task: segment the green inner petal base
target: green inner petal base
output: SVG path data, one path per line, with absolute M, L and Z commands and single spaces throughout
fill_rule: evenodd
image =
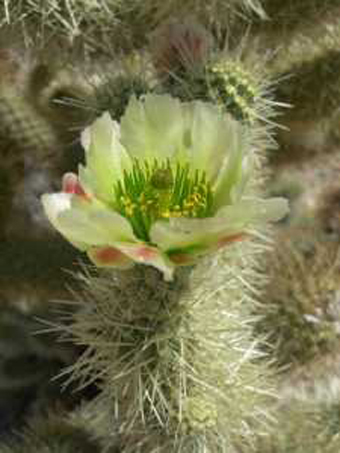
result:
M 125 171 L 122 179 L 114 187 L 115 202 L 114 209 L 129 220 L 137 237 L 143 241 L 150 242 L 149 232 L 152 224 L 159 219 L 167 219 L 171 217 L 204 218 L 213 216 L 213 193 L 205 172 L 201 170 L 192 171 L 188 163 L 183 164 L 179 163 L 172 165 L 169 159 L 159 162 L 156 158 L 153 162 L 134 160 L 131 171 Z

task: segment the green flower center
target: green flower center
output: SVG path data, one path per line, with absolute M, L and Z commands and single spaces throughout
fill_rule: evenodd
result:
M 125 171 L 122 179 L 114 186 L 115 200 L 115 209 L 130 221 L 136 236 L 145 241 L 150 242 L 149 232 L 152 224 L 159 219 L 168 219 L 172 217 L 203 218 L 212 216 L 213 195 L 211 187 L 204 171 L 199 170 L 191 171 L 189 164 L 182 164 L 178 163 L 174 168 L 168 159 L 162 162 L 155 160 L 151 163 L 144 161 L 135 160 L 132 167 L 131 171 Z

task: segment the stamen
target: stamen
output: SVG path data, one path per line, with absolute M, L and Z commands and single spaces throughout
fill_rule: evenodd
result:
M 123 178 L 114 186 L 115 208 L 129 220 L 136 236 L 145 241 L 150 242 L 149 232 L 152 224 L 159 219 L 167 219 L 174 217 L 205 218 L 212 215 L 213 195 L 210 184 L 207 180 L 205 172 L 200 170 L 191 171 L 189 164 L 179 164 L 174 167 L 168 159 L 162 162 L 155 160 L 151 163 L 147 161 L 141 162 L 136 159 L 130 172 L 124 172 Z

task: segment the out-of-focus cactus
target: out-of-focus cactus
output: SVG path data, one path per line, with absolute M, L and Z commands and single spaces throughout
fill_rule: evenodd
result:
M 260 27 L 269 30 L 274 34 L 282 34 L 284 39 L 288 35 L 304 28 L 314 27 L 317 21 L 334 18 L 338 14 L 340 6 L 338 0 L 301 0 L 297 1 L 293 0 L 287 0 L 284 2 L 280 2 L 280 0 L 262 0 L 262 4 L 270 20 L 262 23 Z
M 13 48 L 3 49 L 0 55 L 0 154 L 1 158 L 0 171 L 2 175 L 0 195 L 2 202 L 0 206 L 0 216 L 2 220 L 0 227 L 0 236 L 9 241 L 15 238 L 26 241 L 29 237 L 35 240 L 39 238 L 42 232 L 47 230 L 47 224 L 41 213 L 39 198 L 41 193 L 52 190 L 61 173 L 67 168 L 76 168 L 83 157 L 79 144 L 80 130 L 85 126 L 92 116 L 84 107 L 83 99 L 88 101 L 92 94 L 91 85 L 76 75 L 68 68 L 61 71 L 59 59 L 52 64 L 46 66 L 39 56 L 33 57 L 26 52 L 20 53 L 13 45 Z M 27 233 L 27 227 L 32 226 Z
M 340 420 L 339 407 L 339 403 L 331 404 L 300 403 L 296 402 L 287 407 L 280 408 L 277 426 L 270 437 L 262 437 L 257 448 L 258 453 L 319 453 L 323 452 L 332 453 L 337 453 L 340 448 L 340 433 L 339 424 Z
M 65 415 L 59 414 L 52 414 L 44 417 L 34 418 L 29 425 L 19 437 L 1 445 L 0 446 L 1 453 L 89 453 L 100 453 L 102 450 L 92 434 L 87 431 L 83 426 L 78 426 L 76 422 Z
M 68 153 L 72 152 L 72 143 L 79 141 L 80 132 L 88 123 L 92 116 L 92 112 L 85 108 L 87 104 L 91 104 L 94 94 L 94 88 L 89 79 L 83 73 L 83 69 L 81 66 L 76 68 L 66 61 L 63 66 L 62 61 L 50 62 L 45 58 L 32 67 L 28 75 L 25 90 L 25 95 L 28 103 L 34 107 L 40 115 L 44 117 L 51 125 L 54 129 L 62 146 L 68 149 Z M 77 158 L 81 158 L 78 153 Z
M 340 211 L 339 207 L 340 201 L 340 184 L 336 181 L 332 184 L 326 185 L 321 192 L 316 204 L 315 215 L 316 218 L 315 221 L 321 231 L 328 235 L 335 240 L 339 241 L 340 237 Z
M 40 116 L 20 94 L 15 91 L 2 89 L 0 93 L 0 116 L 1 120 L 0 133 L 0 153 L 1 159 L 0 168 L 6 177 L 2 180 L 2 195 L 5 199 L 0 208 L 1 215 L 3 222 L 0 227 L 2 234 L 5 238 L 10 236 L 14 230 L 18 230 L 24 222 L 30 222 L 33 218 L 39 216 L 38 199 L 35 193 L 41 185 L 41 190 L 47 190 L 58 171 L 57 163 L 60 156 L 58 152 L 56 136 L 50 124 L 45 118 Z M 12 217 L 21 210 L 26 198 L 31 201 L 30 206 L 26 206 L 25 214 L 17 217 L 16 222 L 12 223 Z M 41 224 L 47 223 L 41 219 Z M 17 194 L 21 195 L 20 200 Z
M 33 318 L 33 314 L 47 318 L 48 313 L 45 307 L 46 303 L 41 305 L 39 309 L 33 309 L 28 313 L 24 313 L 24 309 L 14 308 L 15 302 L 7 303 L 1 297 L 0 330 L 0 394 L 1 398 L 0 411 L 1 418 L 0 427 L 1 436 L 13 429 L 17 429 L 24 423 L 24 417 L 39 410 L 47 404 L 55 405 L 57 401 L 60 405 L 63 398 L 58 384 L 52 380 L 61 367 L 71 363 L 75 356 L 74 348 L 68 346 L 55 344 L 55 337 L 48 335 L 37 334 L 42 328 L 42 324 Z M 64 402 L 70 403 L 71 399 L 67 397 Z
M 301 238 L 297 235 L 294 241 L 294 229 L 284 239 L 283 235 L 279 237 L 276 253 L 269 256 L 267 269 L 269 280 L 269 284 L 263 296 L 263 307 L 264 315 L 260 323 L 260 331 L 268 335 L 268 343 L 274 347 L 274 351 L 279 363 L 287 365 L 304 363 L 312 360 L 319 355 L 329 352 L 339 344 L 339 336 L 340 316 L 338 306 L 340 285 L 338 280 L 339 268 L 339 259 L 338 246 L 332 242 L 318 242 L 311 235 L 309 243 L 305 234 Z
M 268 0 L 268 10 L 271 20 L 255 25 L 248 38 L 254 45 L 248 48 L 250 53 L 271 54 L 267 67 L 273 76 L 281 80 L 277 94 L 277 100 L 291 104 L 293 108 L 288 111 L 282 121 L 291 131 L 283 131 L 280 135 L 280 141 L 288 147 L 293 144 L 297 148 L 321 149 L 329 147 L 332 137 L 329 125 L 330 121 L 338 107 L 340 101 L 339 88 L 340 73 L 339 56 L 340 51 L 339 40 L 339 19 L 340 5 L 338 1 L 325 1 L 297 2 L 289 1 L 282 3 Z
M 143 45 L 147 34 L 154 29 L 157 25 L 175 14 L 179 16 L 190 14 L 195 14 L 208 23 L 220 25 L 227 25 L 233 17 L 248 16 L 252 13 L 263 17 L 264 13 L 259 0 L 220 0 L 213 2 L 205 2 L 198 0 L 191 0 L 184 2 L 176 0 L 167 1 L 153 0 L 146 2 L 142 0 L 70 0 L 66 2 L 58 0 L 47 0 L 42 4 L 37 0 L 26 0 L 19 2 L 12 0 L 1 0 L 0 11 L 3 28 L 13 23 L 17 33 L 22 34 L 26 43 L 48 43 L 52 36 L 61 42 L 78 43 L 87 53 L 100 50 L 104 54 L 115 48 L 126 48 Z
M 0 92 L 0 115 L 1 119 L 0 140 L 1 165 L 10 167 L 19 165 L 21 163 L 24 167 L 24 160 L 30 161 L 37 161 L 53 159 L 56 148 L 56 140 L 52 128 L 45 118 L 41 117 L 37 113 L 23 97 L 21 93 L 7 89 Z
M 135 96 L 137 98 L 151 91 L 151 88 L 146 78 L 141 75 L 117 74 L 116 75 L 103 78 L 94 91 L 94 101 L 92 106 L 94 119 L 99 114 L 106 111 L 110 112 L 112 118 L 119 121 L 124 112 L 131 97 Z
M 335 147 L 326 152 L 321 153 L 304 150 L 297 154 L 294 148 L 291 153 L 281 153 L 281 158 L 276 159 L 274 168 L 275 176 L 269 186 L 269 190 L 272 195 L 289 197 L 291 204 L 290 214 L 286 219 L 286 224 L 295 228 L 288 235 L 296 236 L 298 234 L 299 240 L 310 242 L 312 237 L 321 241 L 333 239 L 338 243 L 340 235 L 339 206 L 338 202 L 340 189 L 339 179 L 340 175 L 340 154 Z
M 340 101 L 340 46 L 338 50 L 331 50 L 324 52 L 317 58 L 311 61 L 298 63 L 290 67 L 291 77 L 281 85 L 278 95 L 283 101 L 288 102 L 295 106 L 292 112 L 290 113 L 291 121 L 295 119 L 314 120 L 319 120 L 323 118 L 329 118 L 334 111 L 338 108 Z

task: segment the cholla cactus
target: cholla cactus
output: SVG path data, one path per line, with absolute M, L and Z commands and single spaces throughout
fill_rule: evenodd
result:
M 240 445 L 251 447 L 255 434 L 266 431 L 269 420 L 268 408 L 273 396 L 268 367 L 261 354 L 256 340 L 252 338 L 251 318 L 252 295 L 241 281 L 254 282 L 259 279 L 251 268 L 251 261 L 260 247 L 250 243 L 218 254 L 213 259 L 201 262 L 193 272 L 185 268 L 178 272 L 173 283 L 164 282 L 157 270 L 140 265 L 130 271 L 96 272 L 88 271 L 80 278 L 84 281 L 77 312 L 61 328 L 66 337 L 79 344 L 87 344 L 88 348 L 70 370 L 72 379 L 80 379 L 82 386 L 97 381 L 102 392 L 96 399 L 88 424 L 94 431 L 100 433 L 105 446 L 116 446 L 123 452 L 227 452 L 232 452 Z
M 252 426 L 257 421 L 265 425 L 266 418 L 262 404 L 269 394 L 265 380 L 267 372 L 251 334 L 249 303 L 251 296 L 242 281 L 254 275 L 253 267 L 244 255 L 260 250 L 257 244 L 230 245 L 255 235 L 254 226 L 281 218 L 288 210 L 284 199 L 261 200 L 252 193 L 256 155 L 248 141 L 248 129 L 221 111 L 219 107 L 199 101 L 184 103 L 167 95 L 148 94 L 143 99 L 131 99 L 119 127 L 106 113 L 86 130 L 82 138 L 87 164 L 79 169 L 79 177 L 68 173 L 63 180 L 63 192 L 44 195 L 42 200 L 50 222 L 75 246 L 85 251 L 96 265 L 108 269 L 81 277 L 84 282 L 83 294 L 85 305 L 71 317 L 70 327 L 62 327 L 75 343 L 87 344 L 88 348 L 72 369 L 72 377 L 79 378 L 84 385 L 98 380 L 102 391 L 99 398 L 114 421 L 107 434 L 107 445 L 113 438 L 124 452 L 198 452 L 207 450 L 217 452 L 233 451 L 239 443 L 249 442 L 253 435 Z M 131 268 L 126 270 L 108 271 L 111 267 Z M 231 251 L 224 253 L 217 250 L 226 246 Z M 192 272 L 192 265 L 201 262 Z M 217 255 L 209 261 L 208 254 Z

